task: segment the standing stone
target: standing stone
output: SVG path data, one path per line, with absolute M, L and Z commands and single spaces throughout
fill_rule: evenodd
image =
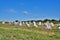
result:
M 18 23 L 19 22 L 14 22 L 14 25 L 17 25 Z
M 40 25 L 43 23 L 39 22 L 39 26 Z
M 60 24 L 58 24 L 58 28 L 60 31 Z
M 33 25 L 36 27 L 38 27 L 35 21 L 34 23 L 33 21 Z
M 53 28 L 54 25 L 51 21 L 51 25 Z
M 22 22 L 19 22 L 19 26 L 22 26 Z
M 60 30 L 60 27 L 57 28 Z
M 7 23 L 10 25 L 11 25 L 11 22 Z
M 25 22 L 21 22 L 24 24 L 25 24 Z
M 49 29 L 51 30 L 52 28 L 51 24 L 47 21 L 44 25 L 45 25 L 45 28 L 46 30 Z
M 30 26 L 30 25 L 27 21 L 26 24 L 29 28 Z
M 2 24 L 5 24 L 5 22 L 2 22 Z

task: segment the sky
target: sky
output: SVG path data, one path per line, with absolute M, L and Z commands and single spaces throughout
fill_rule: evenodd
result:
M 50 19 L 60 19 L 60 0 L 0 0 L 0 21 L 13 21 L 17 20 L 21 21 L 30 20 L 37 20 Z

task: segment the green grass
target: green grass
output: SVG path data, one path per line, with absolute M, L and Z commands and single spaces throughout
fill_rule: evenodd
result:
M 55 29 L 53 30 L 42 30 L 40 29 L 44 27 L 42 26 L 37 27 L 39 28 L 35 28 L 31 26 L 30 28 L 26 27 L 27 28 L 23 27 L 19 28 L 21 27 L 9 26 L 6 24 L 4 25 L 0 24 L 0 40 L 60 40 L 60 30 Z M 55 27 L 54 26 L 54 28 L 55 28 Z

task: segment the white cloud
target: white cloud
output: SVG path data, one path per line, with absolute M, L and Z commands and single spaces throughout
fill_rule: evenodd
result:
M 16 13 L 16 10 L 12 9 L 7 10 L 8 13 Z
M 16 10 L 12 9 L 9 11 L 12 13 L 16 13 Z
M 27 15 L 29 12 L 27 11 L 23 11 L 23 14 Z

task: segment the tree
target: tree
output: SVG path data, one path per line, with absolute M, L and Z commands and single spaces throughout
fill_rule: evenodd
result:
M 15 20 L 15 22 L 20 22 L 17 20 Z
M 50 19 L 47 19 L 43 20 L 43 23 L 49 21 L 50 21 Z

